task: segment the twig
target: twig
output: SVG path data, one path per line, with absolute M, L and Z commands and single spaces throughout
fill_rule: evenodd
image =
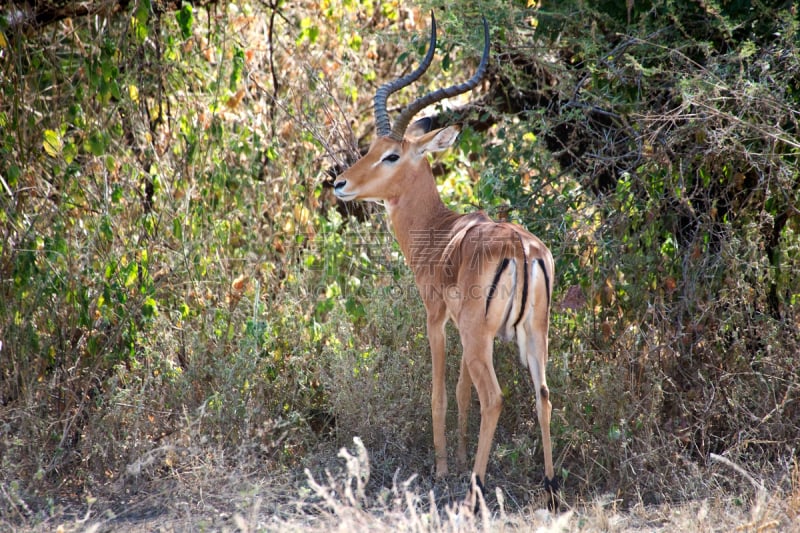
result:
M 713 460 L 724 464 L 728 466 L 744 477 L 760 492 L 766 493 L 766 488 L 743 468 L 730 460 L 720 455 L 714 453 L 710 453 L 709 457 Z

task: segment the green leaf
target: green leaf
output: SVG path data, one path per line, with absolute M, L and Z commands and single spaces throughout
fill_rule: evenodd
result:
M 180 241 L 183 237 L 182 232 L 182 226 L 181 222 L 178 218 L 174 218 L 173 221 L 173 234 L 176 239 Z
M 362 44 L 362 40 L 361 36 L 357 34 L 353 34 L 348 41 L 348 46 L 354 51 L 358 52 L 361 48 Z
M 63 143 L 60 136 L 56 131 L 48 129 L 44 133 L 43 147 L 46 153 L 52 157 L 56 157 L 60 155 L 63 149 Z
M 134 16 L 136 20 L 142 24 L 146 24 L 151 10 L 151 2 L 148 0 L 142 0 L 139 4 L 135 12 Z
M 306 17 L 301 20 L 300 25 L 301 31 L 299 36 L 295 44 L 301 44 L 304 40 L 308 40 L 310 44 L 314 44 L 319 36 L 320 31 L 318 27 L 314 25 L 312 20 L 310 17 Z
M 449 52 L 447 52 L 442 59 L 442 69 L 446 71 L 450 70 L 452 62 L 452 60 Z
M 70 141 L 64 145 L 62 153 L 66 162 L 68 163 L 72 163 L 79 152 L 78 148 L 75 143 Z
M 145 0 L 140 3 L 135 12 L 134 16 L 131 20 L 131 24 L 137 39 L 140 44 L 144 43 L 149 34 L 147 26 L 150 10 L 150 1 Z
M 235 48 L 233 60 L 233 66 L 230 77 L 229 84 L 230 90 L 235 91 L 242 78 L 245 64 L 245 57 L 244 50 L 237 46 Z
M 108 242 L 113 241 L 113 229 L 111 220 L 109 216 L 104 216 L 101 221 L 100 226 L 100 233 Z
M 176 16 L 181 32 L 183 39 L 188 39 L 192 34 L 192 28 L 194 20 L 192 4 L 184 3 L 179 12 L 177 12 Z
M 145 318 L 152 318 L 158 316 L 158 308 L 156 300 L 151 297 L 147 297 L 144 302 L 142 308 L 142 313 Z
M 366 317 L 366 311 L 363 305 L 359 301 L 352 297 L 349 297 L 345 302 L 345 307 L 348 314 L 353 320 L 357 320 Z
M 7 183 L 10 187 L 14 187 L 17 185 L 20 175 L 21 177 L 22 172 L 20 167 L 16 165 L 12 164 L 8 169 L 7 179 Z
M 128 288 L 134 285 L 138 280 L 138 265 L 135 263 L 130 263 L 125 270 L 125 276 L 124 287 Z
M 89 137 L 87 144 L 88 151 L 92 154 L 96 156 L 100 156 L 105 154 L 107 146 L 107 140 L 105 135 L 99 132 L 93 132 Z

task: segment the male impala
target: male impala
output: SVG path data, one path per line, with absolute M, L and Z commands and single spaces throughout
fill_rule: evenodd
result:
M 555 506 L 558 484 L 554 473 L 550 432 L 551 405 L 545 375 L 548 350 L 549 309 L 554 277 L 554 261 L 548 248 L 536 237 L 518 225 L 493 222 L 482 212 L 460 215 L 445 207 L 439 196 L 427 155 L 451 147 L 460 130 L 453 126 L 429 132 L 430 120 L 422 119 L 408 128 L 411 119 L 422 109 L 445 98 L 461 94 L 475 87 L 486 72 L 489 52 L 488 26 L 484 18 L 484 51 L 478 70 L 468 82 L 430 93 L 416 100 L 403 110 L 390 128 L 387 107 L 388 96 L 418 79 L 431 63 L 436 43 L 436 24 L 432 13 L 430 46 L 422 63 L 412 74 L 380 87 L 374 98 L 377 136 L 366 155 L 338 177 L 334 185 L 335 195 L 343 200 L 379 200 L 384 202 L 396 237 L 412 271 L 427 312 L 427 329 L 432 359 L 432 411 L 436 474 L 441 477 L 448 473 L 445 437 L 445 418 L 447 399 L 445 387 L 445 323 L 452 319 L 459 330 L 463 351 L 456 395 L 458 407 L 458 437 L 457 460 L 461 468 L 466 464 L 466 435 L 472 383 L 478 391 L 481 409 L 480 435 L 473 470 L 479 487 L 484 477 L 502 402 L 502 395 L 493 366 L 493 339 L 497 336 L 508 340 L 516 338 L 522 364 L 528 368 L 535 387 L 537 415 L 541 427 L 545 466 L 545 486 L 549 494 L 548 505 Z

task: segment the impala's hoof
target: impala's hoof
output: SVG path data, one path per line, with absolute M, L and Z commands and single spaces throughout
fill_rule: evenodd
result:
M 469 491 L 468 500 L 473 506 L 472 510 L 474 515 L 479 515 L 481 507 L 481 500 L 485 501 L 486 490 L 484 485 L 479 476 L 476 475 L 472 477 L 471 487 Z
M 559 508 L 558 492 L 560 487 L 559 479 L 556 475 L 551 479 L 545 476 L 544 483 L 546 493 L 548 510 L 552 512 L 557 512 Z

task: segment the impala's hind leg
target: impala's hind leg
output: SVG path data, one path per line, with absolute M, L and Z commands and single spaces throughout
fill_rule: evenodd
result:
M 548 348 L 547 331 L 547 322 L 538 323 L 534 320 L 531 328 L 526 332 L 524 327 L 518 329 L 518 341 L 521 358 L 528 368 L 534 385 L 538 421 L 541 429 L 545 468 L 545 477 L 544 484 L 548 494 L 548 508 L 555 509 L 558 505 L 557 493 L 558 489 L 558 481 L 555 476 L 552 453 L 552 446 L 550 428 L 552 408 L 549 391 L 546 380 L 546 368 Z
M 458 410 L 458 442 L 456 459 L 459 470 L 463 472 L 466 468 L 467 462 L 466 442 L 467 440 L 468 420 L 472 396 L 472 380 L 465 359 L 462 356 L 459 379 L 457 384 L 456 395 Z
M 461 328 L 460 332 L 464 351 L 463 356 L 466 367 L 477 391 L 480 403 L 481 413 L 480 431 L 473 469 L 474 473 L 480 482 L 484 482 L 493 439 L 502 406 L 502 393 L 494 370 L 492 357 L 493 337 L 483 332 Z

